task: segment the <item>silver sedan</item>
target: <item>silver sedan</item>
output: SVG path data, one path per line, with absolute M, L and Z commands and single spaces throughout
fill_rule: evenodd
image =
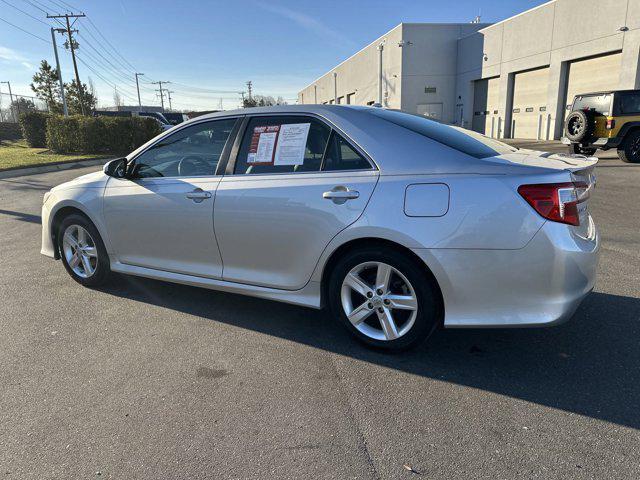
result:
M 104 283 L 111 271 L 243 294 L 317 308 L 325 307 L 357 338 L 371 346 L 393 350 L 404 349 L 428 337 L 438 327 L 544 326 L 568 319 L 594 284 L 600 239 L 588 210 L 588 198 L 595 183 L 594 158 L 520 150 L 470 131 L 400 112 L 370 107 L 299 105 L 221 112 L 192 120 L 163 133 L 126 157 L 108 162 L 103 170 L 55 187 L 44 195 L 42 253 L 60 260 L 73 279 L 91 288 Z

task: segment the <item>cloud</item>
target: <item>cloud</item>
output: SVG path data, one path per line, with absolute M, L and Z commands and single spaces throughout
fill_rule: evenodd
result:
M 0 46 L 0 60 L 11 63 L 18 63 L 27 69 L 32 70 L 35 68 L 29 61 L 29 59 L 20 54 L 14 50 L 7 47 Z
M 310 16 L 295 10 L 281 6 L 271 5 L 264 3 L 257 3 L 256 5 L 263 9 L 287 19 L 295 23 L 299 26 L 313 33 L 330 41 L 335 44 L 352 48 L 356 47 L 355 42 L 341 33 L 333 29 L 316 19 Z

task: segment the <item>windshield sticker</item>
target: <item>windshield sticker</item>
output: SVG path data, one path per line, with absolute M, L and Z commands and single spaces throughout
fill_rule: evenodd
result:
M 304 156 L 310 127 L 310 123 L 303 123 L 299 124 L 286 124 L 281 126 L 277 141 L 277 145 L 275 153 L 274 165 L 285 165 L 290 166 L 303 165 L 304 161 Z
M 280 130 L 280 125 L 274 126 L 258 126 L 254 128 L 251 140 L 247 161 L 248 164 L 256 165 L 260 164 L 265 165 L 273 164 L 274 160 L 275 148 L 277 142 L 278 134 Z

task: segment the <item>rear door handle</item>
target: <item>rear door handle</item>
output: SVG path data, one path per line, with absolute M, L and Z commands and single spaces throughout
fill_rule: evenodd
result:
M 209 192 L 204 191 L 200 188 L 196 188 L 195 190 L 186 194 L 186 198 L 190 199 L 197 203 L 199 203 L 205 200 L 206 199 L 211 198 L 212 194 Z
M 359 192 L 354 190 L 350 190 L 346 187 L 342 186 L 337 186 L 331 190 L 323 193 L 323 198 L 332 200 L 335 204 L 342 204 L 351 199 L 355 199 L 359 198 Z

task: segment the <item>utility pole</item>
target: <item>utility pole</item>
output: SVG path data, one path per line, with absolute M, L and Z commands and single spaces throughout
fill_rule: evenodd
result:
M 137 90 L 137 94 L 139 103 L 139 107 L 141 107 L 141 100 L 140 93 L 139 82 L 138 77 L 144 75 L 144 73 L 135 73 L 135 77 Z
M 246 83 L 248 91 L 248 99 L 250 103 L 252 99 L 252 81 L 250 81 L 246 82 Z
M 62 33 L 66 31 L 62 29 L 57 29 L 51 28 L 51 33 L 54 52 L 55 56 L 57 73 L 59 81 L 61 97 L 63 106 L 63 112 L 65 117 L 68 117 L 68 110 L 64 90 L 64 84 L 62 79 L 59 59 L 56 41 L 55 36 L 55 32 Z
M 164 110 L 164 89 L 162 88 L 162 84 L 169 84 L 172 82 L 166 81 L 159 81 L 155 82 L 152 82 L 152 84 L 156 84 L 159 85 L 159 89 L 156 91 L 159 91 L 161 102 L 161 107 L 163 112 Z
M 85 108 L 83 100 L 83 91 L 79 76 L 75 54 L 75 48 L 72 35 L 71 25 L 69 19 L 74 17 L 74 24 L 78 17 L 79 18 L 87 16 L 84 13 L 80 14 L 75 14 L 53 15 L 47 15 L 47 18 L 65 18 L 66 22 L 66 30 L 69 44 L 71 52 L 75 75 L 76 83 L 78 89 L 79 95 L 79 101 L 81 109 L 82 114 L 85 115 Z
M 0 83 L 4 83 L 8 85 L 9 92 L 10 98 L 10 109 L 12 117 L 15 123 L 17 120 L 15 113 L 13 102 L 13 98 L 10 83 L 9 81 L 1 81 Z M 18 108 L 18 109 L 20 108 L 17 104 Z
M 377 47 L 379 54 L 378 64 L 379 68 L 378 91 L 378 102 L 381 107 L 383 104 L 383 63 L 382 65 L 383 57 L 384 44 L 382 41 Z
M 171 98 L 171 93 L 175 93 L 174 91 L 166 90 L 166 91 L 168 97 L 169 105 L 169 110 L 171 113 L 172 109 Z

